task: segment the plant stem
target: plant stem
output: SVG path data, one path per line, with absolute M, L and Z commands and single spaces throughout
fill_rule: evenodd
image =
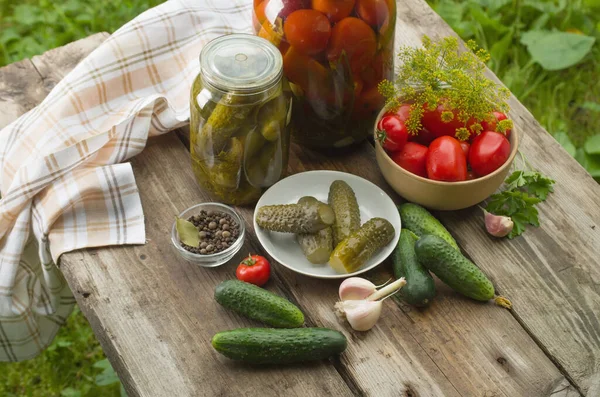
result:
M 401 277 L 401 278 L 379 290 L 376 291 L 365 300 L 371 301 L 375 301 L 387 296 L 403 287 L 406 283 L 405 277 Z

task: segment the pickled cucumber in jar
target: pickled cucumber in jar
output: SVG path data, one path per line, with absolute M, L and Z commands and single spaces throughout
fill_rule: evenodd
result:
M 278 50 L 267 41 L 257 37 L 235 34 L 217 38 L 205 46 L 201 54 L 201 72 L 194 82 L 191 92 L 190 121 L 190 150 L 193 169 L 198 183 L 221 202 L 237 205 L 249 204 L 258 200 L 263 190 L 276 182 L 284 175 L 289 155 L 291 96 L 289 89 L 285 89 L 282 77 L 282 57 Z

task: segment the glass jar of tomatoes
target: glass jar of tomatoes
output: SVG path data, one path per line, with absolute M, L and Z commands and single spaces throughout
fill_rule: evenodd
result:
M 378 91 L 377 85 L 382 79 L 392 79 L 396 7 L 395 0 L 254 0 L 253 25 L 255 32 L 278 47 L 283 56 L 284 73 L 289 80 L 293 96 L 293 137 L 302 145 L 319 148 L 343 147 L 361 141 L 369 135 L 376 116 L 384 103 L 384 99 Z
M 257 201 L 263 190 L 279 180 L 287 168 L 289 152 L 291 105 L 291 92 L 284 78 L 282 69 L 283 61 L 280 52 L 266 40 L 252 35 L 233 34 L 220 37 L 208 43 L 200 54 L 200 73 L 195 80 L 191 89 L 190 148 L 193 169 L 198 183 L 221 202 L 236 205 L 250 204 Z

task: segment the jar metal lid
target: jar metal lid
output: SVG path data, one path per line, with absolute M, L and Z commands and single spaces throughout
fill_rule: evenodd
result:
M 282 76 L 283 60 L 279 50 L 267 40 L 259 37 L 247 34 L 231 34 L 215 38 L 203 47 L 200 56 L 201 75 L 205 81 L 216 88 L 225 91 L 235 91 L 248 94 L 262 91 L 269 88 L 278 82 Z

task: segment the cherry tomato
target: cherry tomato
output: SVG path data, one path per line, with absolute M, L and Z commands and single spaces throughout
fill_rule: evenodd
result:
M 477 179 L 477 177 L 473 171 L 468 171 L 467 174 L 467 180 L 472 180 Z
M 464 141 L 460 141 L 460 145 L 464 153 L 466 158 L 468 159 L 469 149 L 470 151 L 470 145 L 469 143 Z
M 350 66 L 354 74 L 358 74 L 364 70 L 371 62 L 376 52 L 377 45 L 375 32 L 362 20 L 354 17 L 348 17 L 343 19 L 334 26 L 332 30 L 327 51 L 328 61 L 335 62 L 345 53 L 349 60 Z
M 393 152 L 400 150 L 406 143 L 408 139 L 408 132 L 404 123 L 397 115 L 393 114 L 389 115 L 384 115 L 377 125 L 377 138 L 386 151 Z
M 432 141 L 437 138 L 437 137 L 426 129 L 421 129 L 415 137 L 415 135 L 411 135 L 411 140 L 417 142 L 426 146 L 429 146 Z
M 267 282 L 270 276 L 270 265 L 265 257 L 257 255 L 250 255 L 245 260 L 241 262 L 237 268 L 236 273 L 237 279 L 246 282 L 261 286 Z
M 372 87 L 376 85 L 384 79 L 389 77 L 389 67 L 391 55 L 389 51 L 385 50 L 380 50 L 382 51 L 377 52 L 370 64 L 361 72 L 361 77 L 368 88 Z
M 465 155 L 458 140 L 449 136 L 437 137 L 430 145 L 426 163 L 427 174 L 430 179 L 434 180 L 451 182 L 454 181 L 464 181 L 467 177 L 467 164 Z
M 265 7 L 267 4 L 269 0 L 265 0 L 256 4 L 254 8 L 253 19 L 253 25 L 256 32 L 259 32 L 262 26 L 266 19 L 265 12 Z
M 351 14 L 355 4 L 355 0 L 312 0 L 312 8 L 325 14 L 329 19 L 333 23 L 337 22 L 350 15 Z
M 449 122 L 442 121 L 442 113 L 446 111 L 444 105 L 440 104 L 432 111 L 426 108 L 422 118 L 422 126 L 437 137 L 444 136 L 455 136 L 456 130 L 458 128 L 464 127 L 464 123 L 460 122 L 456 117 L 456 113 L 454 113 L 454 118 Z
M 389 16 L 389 11 L 388 6 L 385 0 L 357 0 L 356 9 L 358 16 L 362 19 L 368 24 L 372 26 L 377 27 L 381 26 L 386 20 Z
M 509 157 L 511 148 L 508 140 L 503 134 L 492 131 L 485 131 L 474 139 L 469 154 L 469 163 L 474 173 L 478 176 L 482 176 L 490 174 L 504 164 Z
M 507 115 L 501 112 L 496 111 L 492 113 L 497 121 L 490 121 L 492 122 L 485 121 L 481 122 L 482 128 L 483 126 L 483 131 L 496 131 L 497 126 L 497 122 L 508 119 Z M 508 139 L 510 136 L 511 130 L 507 130 L 505 135 Z
M 291 82 L 300 86 L 304 91 L 306 96 L 311 97 L 324 97 L 330 91 L 329 74 L 328 70 L 318 62 L 312 58 L 300 53 L 293 46 L 289 48 L 284 57 L 283 62 L 284 73 Z
M 269 3 L 264 6 L 266 18 L 272 23 L 275 23 L 276 19 L 280 17 L 284 20 L 292 13 L 297 10 L 310 8 L 310 0 L 264 0 L 265 3 Z
M 377 85 L 368 89 L 363 89 L 359 97 L 355 100 L 354 105 L 352 116 L 353 119 L 363 119 L 369 117 L 374 117 L 382 108 L 385 102 L 385 100 L 378 90 Z
M 283 32 L 276 31 L 271 23 L 267 20 L 265 20 L 261 27 L 260 32 L 259 30 L 258 36 L 263 38 L 267 40 L 277 47 L 281 44 L 283 36 Z
M 396 152 L 391 155 L 392 160 L 401 167 L 414 174 L 427 178 L 426 160 L 429 149 L 425 146 L 414 142 L 407 142 L 400 151 Z
M 331 29 L 330 22 L 325 15 L 318 11 L 307 9 L 303 9 L 295 11 L 289 15 L 284 25 L 284 31 L 287 41 L 299 52 L 306 55 L 314 55 L 325 50 L 331 33 Z

